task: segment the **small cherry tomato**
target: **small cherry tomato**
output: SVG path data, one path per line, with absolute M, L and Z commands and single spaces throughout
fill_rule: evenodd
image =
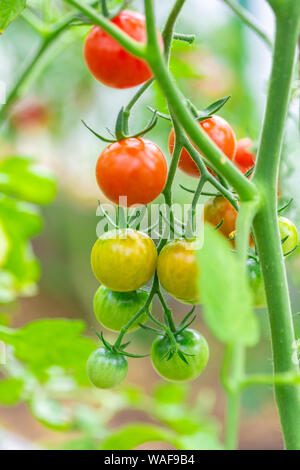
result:
M 230 234 L 236 230 L 237 212 L 235 209 L 225 197 L 221 196 L 217 196 L 212 198 L 211 198 L 206 202 L 204 210 L 204 215 L 205 221 L 213 225 L 213 226 L 217 226 L 221 223 L 222 219 L 224 221 L 218 230 L 227 238 L 230 238 Z
M 114 203 L 129 206 L 141 204 L 145 205 L 151 202 L 158 197 L 164 188 L 167 177 L 167 164 L 164 156 L 160 149 L 152 142 L 146 139 L 136 138 L 130 138 L 110 145 L 104 150 L 97 161 L 96 170 L 96 176 L 99 187 L 108 199 Z M 124 201 L 120 200 L 121 197 L 128 199 Z
M 168 352 L 172 349 L 172 344 L 170 338 L 166 335 L 157 337 L 153 343 L 151 351 L 151 358 L 153 366 L 157 373 L 162 377 L 171 381 L 185 381 L 192 380 L 198 377 L 207 365 L 209 354 L 209 349 L 206 339 L 198 332 L 191 329 L 187 329 L 175 336 L 178 349 L 185 355 L 187 363 L 175 352 L 170 359 Z
M 98 26 L 94 26 L 86 38 L 84 48 L 84 55 L 86 63 L 90 71 L 95 78 L 102 83 L 107 86 L 121 89 L 133 87 L 143 83 L 152 77 L 152 73 L 146 62 L 134 56 L 128 52 L 114 39 Z M 124 10 L 111 21 L 132 39 L 144 44 L 146 41 L 145 18 L 140 13 L 128 10 Z M 157 32 L 162 49 L 163 45 L 161 36 L 159 32 Z
M 244 138 L 240 140 L 239 140 L 237 144 L 237 149 L 236 154 L 234 160 L 234 162 L 236 165 L 242 172 L 244 174 L 248 171 L 255 165 L 256 155 L 253 150 L 253 143 L 251 139 L 249 138 Z
M 296 227 L 288 218 L 282 217 L 278 218 L 280 234 L 282 242 L 282 248 L 284 256 L 288 256 L 297 246 L 299 241 L 298 236 L 298 232 Z
M 130 292 L 115 292 L 101 285 L 96 292 L 94 299 L 94 312 L 97 319 L 104 327 L 113 331 L 120 331 L 122 327 L 126 325 L 139 311 L 145 304 L 149 295 L 147 292 L 141 290 Z M 139 327 L 139 324 L 144 323 L 147 319 L 147 315 L 145 311 L 132 325 L 127 331 L 131 331 Z M 149 308 L 151 312 L 151 304 Z
M 157 272 L 159 280 L 162 286 L 170 295 L 184 303 L 196 304 L 199 303 L 198 282 L 199 273 L 196 258 L 196 240 L 192 239 L 180 239 L 170 242 L 163 248 L 158 257 L 157 268 Z
M 153 241 L 144 233 L 129 228 L 127 229 L 113 230 L 105 233 L 97 240 L 93 247 L 91 255 L 91 262 L 93 271 L 97 279 L 105 286 L 109 289 L 119 292 L 130 292 L 138 289 L 147 283 L 151 278 L 155 271 L 157 259 L 157 252 Z
M 198 123 L 202 128 L 213 141 L 223 152 L 230 160 L 234 159 L 236 151 L 236 138 L 233 130 L 226 120 L 216 115 L 211 116 L 213 117 Z M 184 173 L 197 178 L 200 176 L 200 172 L 196 164 L 192 159 L 190 155 L 184 147 L 181 152 L 178 166 Z M 171 155 L 173 154 L 175 139 L 174 129 L 172 129 L 169 136 L 169 150 Z
M 247 271 L 248 281 L 252 292 L 253 298 L 253 304 L 255 308 L 261 308 L 266 306 L 266 297 L 264 283 L 262 274 L 259 262 L 252 258 L 249 258 L 247 262 Z
M 128 364 L 126 358 L 122 355 L 107 348 L 101 347 L 93 352 L 89 357 L 87 363 L 87 374 L 91 383 L 97 387 L 104 389 L 111 388 L 121 383 L 126 377 L 128 370 Z

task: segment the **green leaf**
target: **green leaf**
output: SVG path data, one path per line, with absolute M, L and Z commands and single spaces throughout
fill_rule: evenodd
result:
M 11 378 L 4 380 L 0 381 L 0 404 L 7 405 L 13 405 L 19 401 L 21 397 L 23 388 L 23 381 L 18 379 Z
M 86 361 L 91 353 L 97 346 L 95 342 L 88 338 L 81 336 L 86 327 L 84 322 L 76 320 L 58 319 L 43 319 L 30 323 L 23 327 L 15 330 L 0 325 L 0 339 L 14 347 L 15 356 L 29 366 L 38 378 L 45 380 L 48 378 L 47 370 L 52 366 L 59 366 L 74 377 L 81 384 L 89 384 L 86 372 Z
M 186 384 L 180 384 L 160 382 L 155 388 L 154 393 L 154 398 L 158 403 L 173 404 L 182 403 L 187 397 L 188 389 Z
M 204 432 L 200 431 L 192 435 L 183 436 L 178 439 L 178 445 L 181 449 L 188 450 L 223 450 L 224 448 L 220 443 L 217 437 L 214 433 L 208 432 Z
M 0 191 L 8 195 L 13 196 L 19 199 L 41 205 L 48 204 L 54 199 L 56 192 L 56 182 L 53 173 L 38 164 L 32 159 L 26 157 L 12 156 L 5 159 L 0 162 Z
M 0 7 L 0 34 L 6 29 L 9 24 L 19 16 L 25 7 L 26 5 L 26 0 L 1 0 Z
M 176 443 L 176 435 L 164 429 L 154 425 L 138 424 L 130 424 L 119 429 L 113 433 L 107 438 L 102 441 L 100 448 L 100 450 L 131 450 L 144 443 L 152 441 L 161 441 L 169 443 L 175 447 Z
M 237 256 L 231 251 L 232 249 L 228 241 L 210 226 L 206 226 L 205 233 L 204 245 L 197 255 L 200 274 L 199 279 L 200 296 L 203 303 L 203 308 L 204 318 L 207 324 L 217 339 L 225 343 L 241 342 L 246 345 L 253 345 L 257 342 L 259 334 L 257 321 L 251 306 L 251 293 L 247 281 L 244 268 L 239 262 Z
M 42 397 L 37 396 L 31 401 L 29 405 L 31 411 L 36 420 L 43 424 L 45 426 L 53 430 L 58 431 L 65 431 L 70 429 L 72 422 L 72 418 L 70 410 L 66 407 L 62 406 L 59 402 Z

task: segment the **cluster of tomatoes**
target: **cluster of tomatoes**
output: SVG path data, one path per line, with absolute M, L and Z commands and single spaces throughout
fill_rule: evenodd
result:
M 125 326 L 127 330 L 134 330 L 144 323 L 151 312 L 151 300 L 147 291 L 142 289 L 155 274 L 165 291 L 183 303 L 196 304 L 200 302 L 198 287 L 198 267 L 196 261 L 196 239 L 181 238 L 167 243 L 159 253 L 153 241 L 148 235 L 131 228 L 119 228 L 105 233 L 97 240 L 92 250 L 91 261 L 93 271 L 100 284 L 94 298 L 94 312 L 99 322 L 105 327 L 113 331 L 122 332 Z M 96 176 L 99 187 L 106 197 L 115 204 L 128 206 L 149 204 L 159 196 L 165 187 L 168 172 L 166 160 L 160 149 L 152 141 L 142 138 L 128 138 L 111 143 L 101 154 L 96 164 Z M 146 63 L 128 53 L 113 39 L 96 25 L 85 40 L 84 54 L 89 70 L 103 84 L 116 88 L 128 88 L 142 83 L 151 78 L 151 71 Z M 170 334 L 164 331 L 154 340 L 151 351 L 151 357 L 154 368 L 163 377 L 170 380 L 189 380 L 199 376 L 208 361 L 209 351 L 205 338 L 195 330 L 179 327 Z M 255 154 L 252 149 L 252 142 L 247 138 L 237 143 L 232 127 L 223 119 L 214 115 L 198 124 L 223 152 L 245 174 L 255 165 Z M 125 378 L 128 368 L 124 346 L 109 345 L 102 336 L 104 346 L 94 351 L 88 360 L 87 369 L 91 382 L 98 387 L 107 388 L 118 384 Z M 220 230 L 227 238 L 235 229 L 237 213 L 227 200 L 220 196 L 209 201 L 206 206 L 205 219 L 216 226 L 223 220 Z M 136 41 L 145 42 L 145 18 L 138 13 L 127 10 L 122 12 L 111 21 Z M 262 279 L 258 263 L 253 257 L 248 260 L 249 283 L 257 295 L 256 304 L 262 304 L 264 293 Z M 184 172 L 193 177 L 200 178 L 199 169 L 187 151 L 183 147 L 178 166 Z M 169 137 L 169 148 L 172 156 L 175 138 L 173 129 Z M 284 243 L 290 243 L 290 234 Z

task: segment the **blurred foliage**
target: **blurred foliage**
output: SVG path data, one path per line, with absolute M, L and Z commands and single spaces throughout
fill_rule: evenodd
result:
M 42 219 L 37 205 L 46 204 L 53 200 L 56 190 L 56 185 L 53 175 L 42 168 L 31 159 L 18 156 L 12 156 L 0 160 L 0 277 L 1 281 L 0 294 L 0 304 L 6 304 L 11 302 L 21 295 L 30 295 L 36 291 L 36 284 L 40 275 L 39 264 L 33 253 L 30 240 L 38 235 L 42 228 Z
M 44 443 L 46 447 L 69 449 L 132 449 L 142 444 L 152 441 L 162 441 L 177 449 L 222 449 L 218 436 L 221 425 L 209 414 L 214 404 L 214 396 L 210 390 L 200 391 L 196 399 L 191 400 L 188 385 L 182 384 L 158 383 L 150 396 L 133 385 L 125 385 L 113 391 L 98 390 L 88 384 L 86 373 L 86 361 L 89 354 L 96 346 L 93 341 L 81 335 L 85 328 L 83 322 L 61 319 L 59 320 L 39 320 L 18 330 L 0 326 L 0 339 L 11 345 L 7 355 L 7 361 L 3 368 L 5 378 L 0 383 L 0 404 L 11 406 L 20 402 L 26 403 L 35 419 L 50 430 L 63 432 L 70 431 L 77 434 L 75 439 L 66 434 L 63 443 L 52 441 Z M 143 412 L 142 422 L 131 423 L 112 430 L 109 423 L 120 411 L 129 410 Z M 55 348 L 50 347 L 55 344 Z

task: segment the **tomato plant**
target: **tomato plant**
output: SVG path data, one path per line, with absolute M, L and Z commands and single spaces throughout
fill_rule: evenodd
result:
M 154 273 L 157 259 L 157 252 L 154 243 L 148 236 L 141 232 L 130 229 L 122 229 L 124 230 L 105 232 L 96 242 L 93 247 L 91 257 L 91 262 L 94 273 L 98 280 L 108 288 L 115 291 L 122 292 L 128 292 L 133 291 L 143 286 L 150 280 Z
M 229 123 L 219 116 L 215 115 L 207 119 L 198 123 L 204 131 L 220 149 L 226 155 L 228 159 L 233 160 L 236 153 L 236 138 L 234 132 Z M 200 176 L 200 172 L 198 167 L 191 157 L 188 151 L 184 147 L 181 152 L 178 167 L 185 173 L 196 178 Z M 172 129 L 169 138 L 169 150 L 171 155 L 173 154 L 175 139 L 174 129 Z
M 138 325 L 157 336 L 153 343 L 151 357 L 154 368 L 162 377 L 175 381 L 195 379 L 202 371 L 208 360 L 208 346 L 202 334 L 188 328 L 196 318 L 195 305 L 177 324 L 161 287 L 183 303 L 202 303 L 203 318 L 209 330 L 224 346 L 224 358 L 221 370 L 221 381 L 226 395 L 227 409 L 224 426 L 224 448 L 237 448 L 240 403 L 243 390 L 252 385 L 273 385 L 285 446 L 289 449 L 300 449 L 300 408 L 298 347 L 284 258 L 297 250 L 298 232 L 292 222 L 277 215 L 285 208 L 278 208 L 276 189 L 282 154 L 287 116 L 293 117 L 291 105 L 294 94 L 295 63 L 300 27 L 300 3 L 293 0 L 267 0 L 273 11 L 275 22 L 275 42 L 251 13 L 238 2 L 223 0 L 263 41 L 272 53 L 273 64 L 267 90 L 267 98 L 258 148 L 254 155 L 248 138 L 236 143 L 233 127 L 216 113 L 229 101 L 227 96 L 199 110 L 191 99 L 184 97 L 169 68 L 173 42 L 193 43 L 194 36 L 175 32 L 175 24 L 186 0 L 175 0 L 161 34 L 157 30 L 154 0 L 144 0 L 144 16 L 126 9 L 127 3 L 117 2 L 120 9 L 112 11 L 108 1 L 86 3 L 81 0 L 63 0 L 69 6 L 65 18 L 44 25 L 40 11 L 25 11 L 23 17 L 40 36 L 41 44 L 9 93 L 0 113 L 1 120 L 7 117 L 10 108 L 46 51 L 70 27 L 93 26 L 84 44 L 84 59 L 92 75 L 110 88 L 129 88 L 142 85 L 120 109 L 116 118 L 115 132 L 106 137 L 85 126 L 108 145 L 99 157 L 96 169 L 97 182 L 104 195 L 117 206 L 116 220 L 112 220 L 104 209 L 101 216 L 107 223 L 92 249 L 91 262 L 95 276 L 102 285 L 96 294 L 96 314 L 103 324 L 120 331 L 112 345 L 108 342 L 105 333 L 95 332 L 104 346 L 96 350 L 93 341 L 81 336 L 82 324 L 62 321 L 29 324 L 20 329 L 0 328 L 0 337 L 13 347 L 15 358 L 26 365 L 15 381 L 4 385 L 4 391 L 13 390 L 16 399 L 23 395 L 40 421 L 53 425 L 52 411 L 45 420 L 45 409 L 54 409 L 48 401 L 47 407 L 35 405 L 36 395 L 54 367 L 72 372 L 75 379 L 86 386 L 86 376 L 81 366 L 86 363 L 89 379 L 97 388 L 108 388 L 120 384 L 127 374 L 127 358 L 145 357 L 128 351 L 129 342 L 124 341 L 125 334 Z M 0 235 L 3 247 L 0 252 L 2 284 L 10 300 L 36 282 L 36 268 L 28 240 L 39 231 L 39 219 L 22 202 L 41 203 L 45 198 L 45 186 L 52 188 L 28 162 L 13 156 L 15 167 L 6 161 L 0 166 L 1 210 L 3 214 Z M 255 346 L 259 339 L 258 321 L 252 307 L 264 305 L 264 290 L 270 327 L 274 368 L 274 374 L 249 374 L 246 370 L 246 348 Z M 150 106 L 152 117 L 147 126 L 134 132 L 128 131 L 132 110 L 155 81 L 163 97 L 164 112 Z M 177 217 L 173 206 L 176 168 L 197 179 L 193 188 L 181 187 L 192 195 L 186 219 Z M 163 154 L 153 142 L 143 138 L 161 119 L 169 122 L 169 146 L 172 156 L 168 170 Z M 149 225 L 142 232 L 139 217 L 160 194 L 169 212 L 167 216 L 160 210 L 154 225 L 158 233 L 155 245 L 150 235 L 154 226 Z M 0 33 L 25 9 L 25 2 L 8 0 L 0 9 Z M 205 241 L 200 249 L 194 247 L 195 239 L 201 243 L 201 233 L 196 228 L 197 208 L 201 195 L 214 196 L 206 205 L 205 218 L 209 222 L 204 229 Z M 55 429 L 68 429 L 68 416 L 59 411 Z M 157 299 L 162 310 L 160 317 L 151 311 L 152 299 Z M 25 371 L 35 386 L 28 391 Z M 125 306 L 127 298 L 136 299 L 128 311 Z M 235 243 L 229 244 L 219 231 L 229 239 L 234 231 Z M 173 445 L 184 448 L 183 442 L 169 438 Z M 137 290 L 151 281 L 146 294 Z M 139 211 L 128 212 L 127 208 L 137 204 Z M 146 428 L 147 437 L 153 437 L 153 429 Z M 168 233 L 161 229 L 167 218 Z M 197 435 L 204 431 L 197 422 Z M 17 215 L 29 224 L 20 224 Z M 158 432 L 154 436 L 158 441 L 162 434 Z M 115 227 L 108 231 L 108 222 Z M 128 198 L 123 206 L 121 197 Z M 142 323 L 147 317 L 149 324 Z
M 183 302 L 194 304 L 195 303 L 199 303 L 199 296 L 197 284 L 198 269 L 196 259 L 196 240 L 181 239 L 170 242 L 163 248 L 158 257 L 157 268 L 157 272 L 160 283 L 169 294 Z
M 127 375 L 128 367 L 126 358 L 106 348 L 102 347 L 92 353 L 88 359 L 87 364 L 87 372 L 90 380 L 97 388 L 111 388 L 121 383 Z
M 287 256 L 293 252 L 297 248 L 299 240 L 298 235 L 297 229 L 291 220 L 285 217 L 279 217 L 278 221 L 279 225 L 280 234 L 282 243 L 282 248 L 284 256 Z
M 129 88 L 141 84 L 151 78 L 152 73 L 146 62 L 135 57 L 127 52 L 123 47 L 101 28 L 96 24 L 87 36 L 84 47 L 84 55 L 88 67 L 97 80 L 110 87 L 117 88 Z M 145 43 L 146 39 L 145 22 L 144 16 L 137 12 L 128 10 L 124 10 L 111 21 L 125 33 L 138 42 Z
M 151 359 L 154 367 L 159 374 L 165 379 L 175 381 L 183 381 L 195 379 L 199 376 L 205 367 L 208 361 L 209 353 L 208 345 L 205 339 L 201 334 L 194 330 L 188 329 L 175 335 L 176 345 L 177 350 L 173 353 L 172 348 L 172 343 L 167 335 L 159 336 L 153 343 L 151 351 Z M 185 362 L 180 356 L 180 352 L 186 356 Z
M 243 138 L 237 142 L 237 148 L 235 157 L 234 162 L 241 171 L 245 173 L 251 169 L 255 165 L 256 155 L 253 149 L 253 141 L 249 138 Z
M 110 145 L 102 152 L 97 162 L 96 169 L 96 176 L 98 184 L 100 188 L 109 200 L 118 204 L 121 197 L 127 197 L 126 201 L 128 206 L 139 204 L 147 204 L 151 202 L 159 196 L 164 188 L 167 176 L 167 164 L 164 155 L 154 143 L 146 139 L 125 139 Z
M 115 331 L 120 331 L 122 327 L 126 326 L 129 321 L 138 313 L 139 309 L 143 307 L 149 295 L 146 291 L 118 292 L 110 290 L 103 286 L 100 286 L 94 296 L 94 312 L 97 319 L 105 328 Z M 144 315 L 136 320 L 128 330 L 133 330 L 139 327 L 139 325 L 147 320 L 147 315 L 145 312 Z

